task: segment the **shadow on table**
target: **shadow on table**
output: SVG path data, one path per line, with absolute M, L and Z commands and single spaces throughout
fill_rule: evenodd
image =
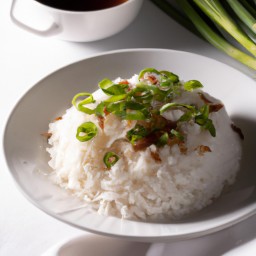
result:
M 141 256 L 145 255 L 149 248 L 151 244 L 145 243 L 135 242 L 113 238 L 106 237 L 94 235 L 86 235 L 74 239 L 62 245 L 58 250 L 53 253 L 50 250 L 49 253 L 44 254 L 44 256 L 87 256 Z
M 252 216 L 252 217 L 232 227 L 207 236 L 189 240 L 165 243 L 161 243 L 153 244 L 150 248 L 146 255 L 147 256 L 207 256 L 219 256 L 223 255 L 228 256 L 255 256 L 256 240 L 255 241 L 254 251 L 252 248 L 252 242 L 256 237 L 256 216 Z

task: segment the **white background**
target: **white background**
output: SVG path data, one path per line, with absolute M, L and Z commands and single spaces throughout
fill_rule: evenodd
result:
M 42 78 L 57 69 L 71 63 L 104 51 L 128 48 L 163 48 L 189 51 L 217 59 L 234 67 L 255 78 L 256 74 L 217 50 L 178 25 L 149 1 L 146 0 L 138 17 L 128 28 L 113 37 L 100 41 L 88 43 L 72 43 L 49 38 L 41 38 L 21 30 L 11 23 L 9 15 L 11 0 L 2 0 L 0 6 L 0 104 L 0 129 L 2 139 L 3 128 L 8 114 L 11 109 L 24 92 Z M 22 195 L 13 182 L 1 153 L 0 161 L 0 255 L 12 256 L 19 255 L 39 255 L 56 243 L 85 233 L 85 232 L 71 227 L 50 217 L 33 206 Z M 172 253 L 180 251 L 177 255 L 193 255 L 184 251 L 178 243 Z M 215 246 L 221 245 L 224 241 L 216 241 Z M 244 239 L 236 235 L 237 242 Z M 245 238 L 249 240 L 254 236 L 250 235 Z M 246 228 L 250 229 L 251 225 L 247 224 Z M 246 229 L 241 234 L 246 235 Z M 212 255 L 208 250 L 206 255 Z M 255 217 L 252 223 L 256 222 Z M 225 240 L 229 237 L 225 235 Z

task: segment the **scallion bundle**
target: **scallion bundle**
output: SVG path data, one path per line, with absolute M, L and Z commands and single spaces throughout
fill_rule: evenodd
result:
M 176 7 L 167 0 L 150 0 L 154 3 L 171 17 L 196 35 L 206 40 L 214 46 L 238 61 L 246 65 L 252 69 L 256 70 L 256 2 L 252 0 L 225 0 L 221 1 L 217 0 L 176 0 Z M 228 34 L 235 40 L 233 41 L 227 40 L 224 34 Z M 234 41 L 238 43 L 239 48 L 235 46 Z

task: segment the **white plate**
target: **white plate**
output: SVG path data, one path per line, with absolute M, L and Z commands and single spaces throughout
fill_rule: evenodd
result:
M 255 213 L 256 207 L 256 173 L 255 168 L 256 160 L 255 156 L 256 148 L 255 138 L 256 124 L 256 85 L 254 81 L 231 67 L 211 59 L 190 53 L 163 49 L 131 49 L 104 53 L 67 66 L 51 74 L 32 87 L 20 100 L 14 108 L 8 120 L 4 135 L 4 152 L 9 169 L 19 188 L 31 202 L 48 214 L 64 222 L 85 230 L 95 233 L 126 238 L 143 241 L 156 241 L 184 239 L 204 235 L 224 228 L 247 218 Z M 70 101 L 75 94 L 82 91 L 93 91 L 97 89 L 97 82 L 106 77 L 113 79 L 119 76 L 128 78 L 146 67 L 169 70 L 179 75 L 182 80 L 196 79 L 202 82 L 206 91 L 224 102 L 228 111 L 232 118 L 245 134 L 244 153 L 242 164 L 242 170 L 238 180 L 232 190 L 225 194 L 212 205 L 194 216 L 180 222 L 165 224 L 161 223 L 157 224 L 124 220 L 112 217 L 100 216 L 88 210 L 78 199 L 74 198 L 61 189 L 53 185 L 43 173 L 48 172 L 47 157 L 45 150 L 45 141 L 40 134 L 47 131 L 49 122 L 64 112 L 70 105 Z

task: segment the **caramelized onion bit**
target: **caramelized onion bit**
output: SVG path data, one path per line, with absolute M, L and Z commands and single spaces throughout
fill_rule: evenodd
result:
M 212 112 L 218 112 L 220 109 L 224 107 L 224 105 L 220 103 L 218 104 L 213 104 L 209 105 L 209 110 L 210 114 Z
M 178 143 L 179 149 L 181 154 L 186 154 L 187 152 L 187 147 L 186 147 L 184 142 L 180 142 Z
M 45 133 L 41 133 L 41 136 L 46 137 L 44 138 L 50 139 L 50 138 L 52 135 L 52 133 L 44 132 Z
M 160 157 L 158 152 L 154 152 L 152 151 L 150 152 L 153 159 L 157 162 L 162 162 L 161 158 Z
M 60 116 L 58 117 L 57 117 L 53 120 L 57 121 L 62 120 L 62 117 Z
M 209 106 L 209 110 L 210 114 L 212 112 L 217 112 L 222 108 L 225 106 L 221 103 L 216 104 L 212 104 L 214 103 L 206 97 L 203 93 L 199 92 L 198 95 L 200 96 L 201 100 L 203 100 L 205 104 L 208 104 Z
M 133 146 L 134 150 L 136 151 L 143 150 L 151 145 L 156 143 L 158 140 L 158 135 L 157 137 L 155 133 L 153 133 L 143 138 L 138 140 Z
M 206 97 L 203 93 L 199 92 L 198 94 L 202 100 L 203 100 L 205 104 L 210 104 L 213 102 L 211 101 L 207 98 Z
M 198 151 L 199 155 L 204 155 L 204 153 L 208 152 L 212 152 L 210 148 L 210 147 L 204 145 L 200 145 L 195 149 Z
M 231 123 L 231 126 L 232 130 L 238 134 L 241 140 L 244 140 L 244 135 L 241 129 L 238 127 L 233 123 Z
M 98 122 L 99 126 L 103 131 L 104 129 L 104 124 L 105 118 L 101 116 L 96 117 L 98 118 Z
M 123 80 L 118 83 L 120 84 L 124 84 L 129 85 L 129 84 L 128 80 Z
M 148 75 L 147 79 L 153 84 L 155 84 L 153 85 L 157 84 L 158 81 L 156 77 L 152 75 Z

